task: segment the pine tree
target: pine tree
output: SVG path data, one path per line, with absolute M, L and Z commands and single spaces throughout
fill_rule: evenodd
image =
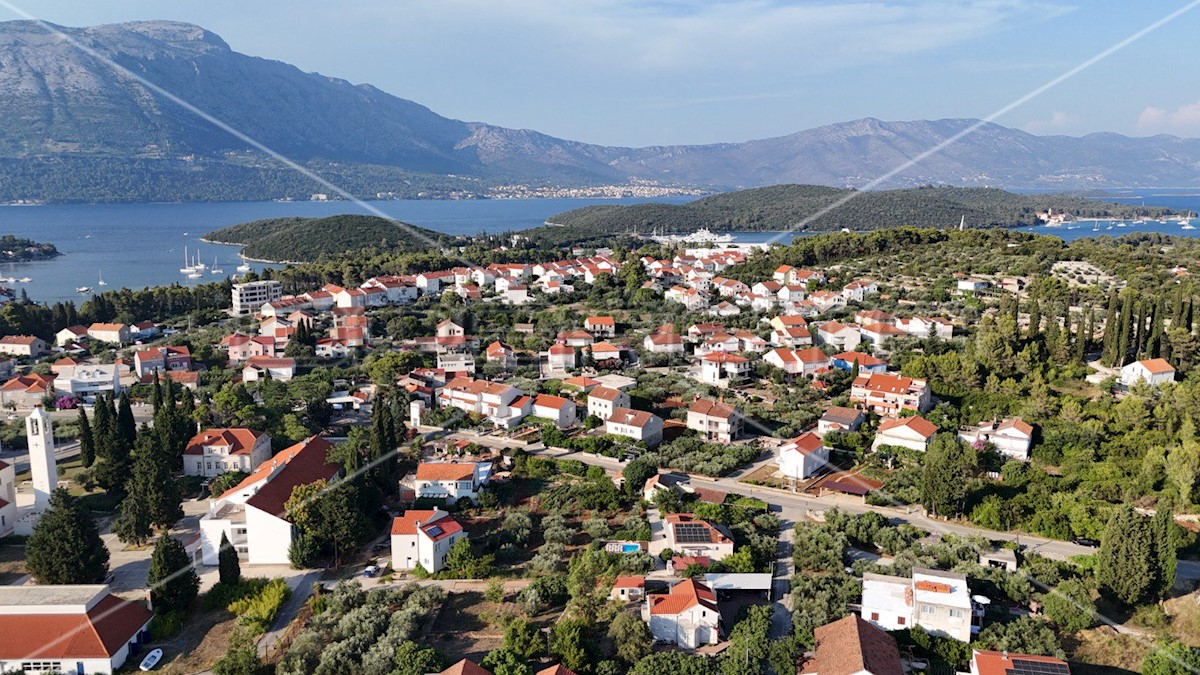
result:
M 52 493 L 49 507 L 42 515 L 26 545 L 26 565 L 33 577 L 43 584 L 101 584 L 108 572 L 109 553 L 91 516 L 83 510 L 65 488 L 59 487 Z
M 223 531 L 218 555 L 219 583 L 231 586 L 239 583 L 241 578 L 240 562 L 236 551 Z
M 1036 338 L 1040 331 L 1041 321 L 1041 310 L 1039 302 L 1035 299 L 1030 302 L 1029 315 L 1029 323 L 1027 331 L 1027 338 L 1031 340 Z
M 922 503 L 930 514 L 936 517 L 952 517 L 960 514 L 968 492 L 967 477 L 966 472 L 970 463 L 966 447 L 956 437 L 946 434 L 938 434 L 924 455 L 921 494 Z
M 78 423 L 80 431 L 79 439 L 80 443 L 80 458 L 82 466 L 85 468 L 91 467 L 94 463 L 96 458 L 96 449 L 88 417 L 83 407 L 79 407 L 79 421 Z
M 165 534 L 158 539 L 151 557 L 148 575 L 152 607 L 156 613 L 187 610 L 196 598 L 199 586 L 199 579 L 192 567 L 190 557 L 182 543 L 169 535 Z

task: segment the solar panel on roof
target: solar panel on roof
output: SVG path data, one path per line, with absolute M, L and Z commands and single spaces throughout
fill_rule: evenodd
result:
M 675 525 L 675 540 L 680 543 L 706 543 L 712 540 L 707 528 L 703 525 L 696 523 L 681 523 Z
M 1069 668 L 1063 663 L 1054 663 L 1021 659 L 1012 659 L 1012 668 L 1007 672 L 1017 675 L 1069 675 Z
M 442 533 L 442 529 L 438 526 L 433 526 L 427 530 L 428 534 L 434 537 L 438 536 Z

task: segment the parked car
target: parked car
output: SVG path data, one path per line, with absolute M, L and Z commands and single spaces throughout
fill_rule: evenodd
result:
M 1076 537 L 1071 541 L 1077 545 L 1093 548 L 1099 547 L 1102 543 L 1095 539 L 1083 537 Z
M 374 578 L 379 574 L 380 568 L 375 565 L 369 565 L 364 569 L 363 576 L 367 578 Z

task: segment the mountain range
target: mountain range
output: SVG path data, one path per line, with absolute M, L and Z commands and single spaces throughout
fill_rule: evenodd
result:
M 865 119 L 815 128 L 782 137 L 737 143 L 634 148 L 602 146 L 556 138 L 533 131 L 451 119 L 369 85 L 302 71 L 290 64 L 236 53 L 220 37 L 194 24 L 154 21 L 78 28 L 56 27 L 68 40 L 31 21 L 0 22 L 0 200 L 84 201 L 178 199 L 251 199 L 302 197 L 325 190 L 146 86 L 138 77 L 176 95 L 285 156 L 318 171 L 360 196 L 444 196 L 458 190 L 481 196 L 497 184 L 576 186 L 652 181 L 667 185 L 722 190 L 786 183 L 860 187 L 927 150 L 978 124 L 974 131 L 881 184 L 889 188 L 927 184 L 1071 189 L 1143 186 L 1188 186 L 1200 183 L 1200 140 L 1161 135 L 1142 139 L 1104 132 L 1081 137 L 1043 136 L 969 119 L 893 122 Z

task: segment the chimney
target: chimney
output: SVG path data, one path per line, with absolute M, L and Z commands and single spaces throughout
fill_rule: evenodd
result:
M 1007 650 L 1003 650 L 1001 656 L 1002 656 L 1002 660 L 1007 661 L 1009 658 Z

